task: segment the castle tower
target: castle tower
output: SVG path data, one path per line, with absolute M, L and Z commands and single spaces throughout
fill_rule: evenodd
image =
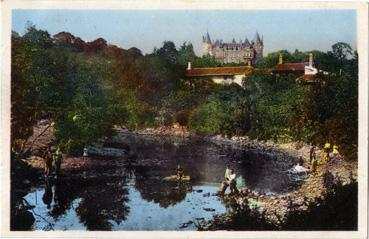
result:
M 254 48 L 256 53 L 255 62 L 256 62 L 262 58 L 263 58 L 263 50 L 264 46 L 263 41 L 263 36 L 261 39 L 258 33 L 257 31 L 254 38 L 254 44 L 255 42 Z
M 212 56 L 212 44 L 208 31 L 206 35 L 207 36 L 203 36 L 203 56 L 208 55 Z

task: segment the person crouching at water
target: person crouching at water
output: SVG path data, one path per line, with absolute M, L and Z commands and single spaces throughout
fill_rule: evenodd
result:
M 228 164 L 227 164 L 224 177 L 226 181 L 229 181 L 230 179 L 231 170 L 231 166 Z
M 230 174 L 230 179 L 229 184 L 231 192 L 231 194 L 238 194 L 239 191 L 238 190 L 236 184 L 236 175 L 233 169 L 231 169 Z
M 218 193 L 223 195 L 228 187 L 229 185 L 231 192 L 232 193 L 238 193 L 238 190 L 236 184 L 236 175 L 233 169 L 232 170 L 228 164 L 225 173 L 225 181 L 222 182 L 220 189 Z
M 183 180 L 182 179 L 184 175 L 184 171 L 182 167 L 181 169 L 181 167 L 178 163 L 176 170 L 177 179 L 179 180 Z
M 299 160 L 299 163 L 293 167 L 291 171 L 294 173 L 300 174 L 301 173 L 307 173 L 308 171 L 309 170 L 304 167 L 303 166 L 303 160 Z

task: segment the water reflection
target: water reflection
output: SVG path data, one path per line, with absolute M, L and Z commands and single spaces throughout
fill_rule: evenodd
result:
M 76 188 L 74 187 L 70 187 L 68 182 L 64 181 L 62 178 L 58 178 L 55 182 L 54 187 L 54 204 L 53 208 L 50 213 L 52 217 L 57 218 L 65 213 L 70 207 L 72 202 L 76 197 Z
M 130 210 L 127 204 L 129 202 L 128 193 L 124 180 L 119 179 L 114 182 L 102 182 L 98 185 L 91 186 L 84 189 L 81 193 L 81 200 L 76 210 L 81 222 L 86 226 L 87 230 L 110 230 L 112 225 L 110 221 L 111 220 L 118 224 L 125 220 Z
M 46 179 L 45 187 L 45 191 L 43 196 L 42 199 L 45 205 L 47 205 L 47 208 L 50 209 L 53 197 L 52 184 L 52 183 L 50 179 Z
M 73 177 L 61 177 L 56 180 L 46 180 L 44 185 L 33 193 L 28 194 L 25 199 L 35 206 L 34 211 L 40 216 L 34 225 L 34 229 L 74 230 L 180 230 L 194 230 L 196 218 L 211 219 L 213 215 L 227 211 L 231 212 L 237 210 L 237 203 L 231 200 L 222 201 L 214 195 L 223 179 L 226 164 L 230 163 L 247 187 L 262 193 L 278 193 L 286 191 L 286 188 L 297 186 L 283 173 L 288 164 L 278 164 L 274 155 L 260 154 L 256 152 L 225 146 L 220 146 L 197 139 L 186 140 L 182 139 L 162 138 L 135 136 L 128 136 L 122 139 L 130 150 L 129 160 L 112 169 L 89 171 L 86 178 L 78 176 Z M 192 178 L 191 182 L 166 181 L 162 178 L 175 174 L 175 170 L 178 163 L 184 168 L 185 174 Z
M 142 198 L 150 202 L 158 203 L 161 207 L 166 208 L 169 206 L 172 206 L 180 202 L 185 199 L 187 192 L 191 192 L 192 188 L 191 184 L 187 182 L 171 181 L 164 181 L 163 176 L 153 177 L 148 176 L 146 172 L 144 175 L 136 174 L 135 187 L 141 194 Z

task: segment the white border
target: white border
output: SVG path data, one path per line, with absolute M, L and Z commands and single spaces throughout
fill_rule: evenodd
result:
M 28 0 L 24 1 L 18 0 L 2 0 L 1 5 L 1 53 L 0 64 L 1 68 L 0 95 L 0 129 L 1 141 L 0 145 L 1 189 L 1 237 L 15 237 L 19 238 L 30 237 L 44 238 L 44 237 L 105 238 L 198 238 L 316 238 L 367 238 L 368 168 L 368 2 L 323 2 L 319 1 L 309 2 L 283 1 L 260 1 L 190 0 L 173 1 L 169 0 L 143 0 L 135 1 L 131 0 L 115 1 L 109 0 L 103 1 L 70 1 Z M 10 173 L 10 65 L 11 13 L 12 9 L 118 9 L 165 9 L 169 10 L 180 9 L 243 9 L 247 10 L 308 9 L 353 9 L 357 11 L 357 47 L 359 55 L 359 157 L 358 167 L 359 193 L 359 217 L 358 226 L 359 230 L 354 232 L 342 231 L 337 232 L 333 231 L 307 231 L 301 232 L 287 231 L 272 231 L 220 232 L 189 232 L 131 231 L 97 232 L 70 231 L 64 232 L 43 232 L 39 231 L 27 232 L 9 232 L 10 200 L 10 188 L 9 183 Z

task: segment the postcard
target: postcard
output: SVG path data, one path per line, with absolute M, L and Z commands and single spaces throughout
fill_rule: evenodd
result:
M 367 237 L 368 107 L 368 4 L 363 2 L 178 1 L 2 1 L 1 62 L 1 115 L 2 135 L 1 148 L 2 198 L 1 203 L 2 237 L 125 238 L 361 238 Z

